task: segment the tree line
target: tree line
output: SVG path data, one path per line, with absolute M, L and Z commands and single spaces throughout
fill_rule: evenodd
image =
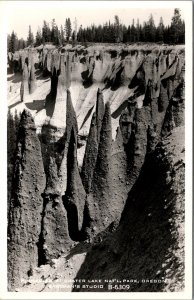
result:
M 77 36 L 78 42 L 101 42 L 114 43 L 121 42 L 128 43 L 147 42 L 151 42 L 156 43 L 158 42 L 170 44 L 177 44 L 185 42 L 185 26 L 184 21 L 182 21 L 179 9 L 175 9 L 174 14 L 172 18 L 171 24 L 167 26 L 164 25 L 163 19 L 161 16 L 158 26 L 155 25 L 154 19 L 152 13 L 147 22 L 144 22 L 142 26 L 137 18 L 136 24 L 134 19 L 132 20 L 132 24 L 128 26 L 122 24 L 117 16 L 116 16 L 113 24 L 106 22 L 102 27 L 101 25 L 97 26 L 93 25 L 89 27 L 82 29 L 81 26 L 78 32 Z
M 13 53 L 18 50 L 23 49 L 29 46 L 38 46 L 42 44 L 44 45 L 46 43 L 51 43 L 57 46 L 62 45 L 64 45 L 66 41 L 67 42 L 74 40 L 75 40 L 75 30 L 73 32 L 70 18 L 65 19 L 65 24 L 63 28 L 62 24 L 59 29 L 54 18 L 53 20 L 52 18 L 51 27 L 50 27 L 49 23 L 44 20 L 43 23 L 42 29 L 38 28 L 35 38 L 30 25 L 29 26 L 27 41 L 22 38 L 18 40 L 17 35 L 13 30 L 11 34 L 8 34 L 7 38 L 8 52 L 12 52 Z M 77 24 L 76 26 L 77 21 L 75 19 L 74 24 L 75 22 L 75 27 L 76 29 Z
M 60 25 L 60 29 L 57 25 L 55 19 L 52 19 L 51 26 L 44 19 L 42 28 L 38 28 L 35 38 L 30 25 L 29 28 L 27 40 L 17 38 L 17 34 L 13 31 L 11 35 L 8 35 L 8 51 L 13 53 L 19 49 L 23 49 L 28 46 L 38 46 L 47 43 L 51 43 L 57 46 L 62 46 L 69 42 L 75 44 L 76 42 L 81 43 L 93 42 L 110 43 L 117 43 L 121 42 L 125 43 L 146 42 L 174 44 L 185 43 L 185 24 L 181 17 L 180 10 L 181 9 L 175 8 L 174 13 L 171 20 L 171 24 L 166 26 L 164 25 L 163 18 L 161 17 L 158 25 L 156 26 L 152 13 L 149 17 L 148 21 L 140 25 L 139 19 L 136 20 L 132 19 L 132 24 L 127 26 L 121 23 L 119 18 L 116 14 L 113 22 L 106 22 L 105 24 L 97 26 L 93 24 L 85 28 L 81 25 L 77 30 L 77 20 L 75 19 L 73 27 L 70 18 L 66 18 L 64 26 Z

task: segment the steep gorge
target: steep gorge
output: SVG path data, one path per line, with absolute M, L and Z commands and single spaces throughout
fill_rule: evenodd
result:
M 10 290 L 20 286 L 22 278 L 27 278 L 35 267 L 46 264 L 68 252 L 75 242 L 94 239 L 101 234 L 100 243 L 90 250 L 77 276 L 86 279 L 92 277 L 92 266 L 95 265 L 95 278 L 106 279 L 107 275 L 113 278 L 137 278 L 141 272 L 143 278 L 163 276 L 167 269 L 166 265 L 174 264 L 176 272 L 167 276 L 171 280 L 169 284 L 163 282 L 155 286 L 139 283 L 131 288 L 131 291 L 175 290 L 174 282 L 183 278 L 183 261 L 179 256 L 183 255 L 184 247 L 182 231 L 184 226 L 184 190 L 183 178 L 184 174 L 183 153 L 184 142 L 182 138 L 176 152 L 174 144 L 179 143 L 179 130 L 183 135 L 184 117 L 184 48 L 161 46 L 150 47 L 146 50 L 123 47 L 114 50 L 107 46 L 86 48 L 78 46 L 71 49 L 32 51 L 17 53 L 10 64 L 22 73 L 19 110 L 25 108 L 21 119 L 20 130 L 18 134 L 17 152 L 8 228 L 9 237 L 8 248 L 9 278 Z M 35 109 L 36 113 L 32 117 L 28 111 L 38 87 L 37 71 L 46 76 L 50 75 L 50 91 L 46 97 L 42 109 Z M 28 211 L 37 216 L 36 224 L 32 218 L 28 220 L 29 226 L 21 226 L 29 216 Z M 34 247 L 27 247 L 31 240 L 31 224 L 37 227 L 37 231 L 33 231 Z M 36 172 L 29 170 L 31 162 L 37 165 Z M 23 250 L 27 254 L 23 256 L 24 261 L 18 260 Z M 34 185 L 35 191 L 33 195 L 27 196 Z M 21 165 L 28 173 L 18 171 Z M 107 232 L 107 239 L 103 239 L 103 231 Z M 153 255 L 161 251 L 158 259 Z M 176 220 L 177 216 L 181 219 L 179 225 Z M 161 247 L 162 240 L 166 243 L 165 247 Z M 178 240 L 181 240 L 181 245 L 177 246 Z M 170 246 L 175 251 L 171 254 Z M 175 161 L 171 161 L 170 157 L 174 157 Z M 171 259 L 166 263 L 168 255 Z M 107 283 L 103 289 L 107 291 Z M 35 176 L 37 182 L 32 181 Z M 180 283 L 179 289 L 183 288 Z

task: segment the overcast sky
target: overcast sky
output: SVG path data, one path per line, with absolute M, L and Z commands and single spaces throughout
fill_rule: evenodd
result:
M 77 17 L 78 29 L 81 23 L 83 27 L 90 25 L 93 23 L 97 25 L 102 24 L 109 20 L 113 23 L 114 19 L 114 15 L 118 15 L 123 24 L 127 25 L 131 24 L 133 17 L 136 21 L 138 17 L 140 22 L 147 21 L 152 12 L 155 22 L 157 26 L 161 15 L 163 18 L 165 25 L 170 24 L 175 7 L 179 7 L 179 2 L 167 1 L 92 1 L 1 1 L 1 6 L 4 5 L 4 18 L 6 15 L 7 29 L 8 34 L 13 30 L 17 33 L 19 39 L 22 37 L 26 39 L 28 32 L 29 25 L 30 25 L 35 35 L 39 25 L 41 29 L 44 20 L 50 23 L 54 17 L 58 26 L 64 25 L 66 17 L 70 17 L 72 23 Z M 182 7 L 181 12 L 182 17 L 184 18 L 184 10 Z

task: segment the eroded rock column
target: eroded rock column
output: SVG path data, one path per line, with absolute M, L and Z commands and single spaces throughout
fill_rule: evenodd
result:
M 9 217 L 8 232 L 8 259 L 9 289 L 12 290 L 21 284 L 21 280 L 26 278 L 38 264 L 38 249 L 37 245 L 41 231 L 41 215 L 43 208 L 43 200 L 41 195 L 45 187 L 45 177 L 42 159 L 40 142 L 36 133 L 35 125 L 30 113 L 24 110 L 22 114 L 18 135 L 16 157 L 14 170 L 13 187 Z
M 21 102 L 24 102 L 26 98 L 29 94 L 29 78 L 28 67 L 26 63 L 24 65 L 22 76 L 22 80 L 20 90 L 20 94 Z

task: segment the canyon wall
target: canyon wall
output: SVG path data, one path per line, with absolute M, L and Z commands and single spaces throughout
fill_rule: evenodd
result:
M 30 102 L 37 88 L 36 70 L 40 71 L 43 76 L 50 76 L 50 91 L 44 101 L 45 118 L 39 110 L 33 117 L 26 110 L 23 112 L 17 142 L 17 153 L 14 172 L 14 183 L 12 187 L 12 200 L 9 215 L 9 231 L 8 254 L 10 291 L 21 284 L 21 278 L 26 278 L 34 267 L 48 263 L 66 253 L 74 243 L 92 239 L 97 235 L 108 230 L 113 241 L 104 242 L 88 255 L 78 275 L 83 278 L 91 277 L 92 267 L 95 263 L 95 276 L 105 278 L 107 273 L 115 276 L 116 272 L 122 277 L 129 276 L 129 269 L 134 270 L 133 276 L 137 275 L 151 252 L 158 248 L 162 239 L 169 239 L 168 244 L 162 250 L 157 267 L 151 262 L 152 268 L 159 268 L 170 252 L 168 246 L 175 247 L 178 238 L 183 239 L 175 217 L 180 215 L 180 223 L 184 226 L 184 193 L 176 190 L 180 180 L 182 188 L 183 164 L 177 169 L 177 161 L 170 162 L 165 145 L 171 142 L 170 133 L 173 141 L 178 138 L 177 129 L 183 130 L 184 122 L 184 47 L 157 46 L 143 50 L 139 47 L 135 49 L 125 46 L 115 50 L 110 47 L 77 47 L 69 49 L 21 52 L 10 62 L 17 66 L 16 71 L 22 72 L 20 99 L 24 105 Z M 178 276 L 183 277 L 182 266 L 177 273 L 169 277 L 173 283 Z M 114 266 L 114 272 L 107 261 L 106 252 L 101 249 L 111 249 L 108 258 Z M 133 288 L 139 291 L 145 287 L 149 292 L 149 287 L 140 284 Z M 178 156 L 184 141 L 176 151 L 170 154 L 174 157 Z M 109 231 L 119 223 L 118 230 L 112 235 Z M 138 257 L 142 258 L 136 269 L 134 264 Z M 95 261 L 102 251 L 102 258 L 97 265 Z M 161 290 L 167 288 L 166 283 L 157 287 Z M 178 251 L 183 251 L 183 243 L 177 247 Z M 147 251 L 144 255 L 138 252 L 141 248 Z M 145 238 L 150 231 L 150 244 Z M 179 232 L 177 239 L 172 235 L 175 231 Z M 19 262 L 19 255 L 24 252 L 23 259 Z M 172 186 L 167 183 L 173 177 Z M 31 224 L 37 228 L 32 232 Z M 183 264 L 177 257 L 177 264 Z M 32 248 L 28 245 L 33 239 Z M 163 213 L 165 205 L 169 208 Z M 169 217 L 173 210 L 174 217 Z M 34 171 L 32 164 L 37 166 Z M 160 224 L 157 223 L 161 214 Z M 164 200 L 172 204 L 167 205 Z

